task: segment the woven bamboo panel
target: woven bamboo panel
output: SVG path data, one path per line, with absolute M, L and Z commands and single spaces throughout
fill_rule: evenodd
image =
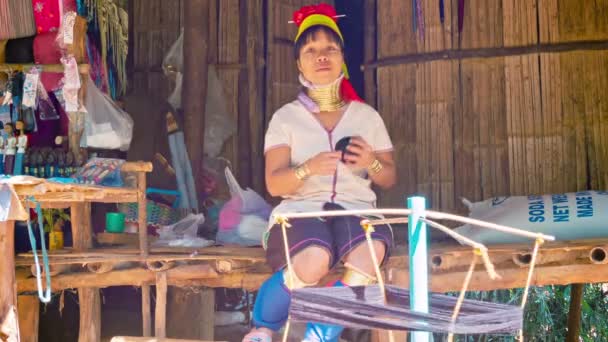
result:
M 412 10 L 411 1 L 395 0 L 377 1 L 377 16 L 378 58 L 382 58 L 407 54 L 416 52 L 417 48 L 417 44 L 414 35 L 412 23 Z
M 377 72 L 379 97 L 378 102 L 378 110 L 385 122 L 393 143 L 398 176 L 398 182 L 391 190 L 381 192 L 378 204 L 385 206 L 392 205 L 404 206 L 406 196 L 417 193 L 417 170 L 418 158 L 416 150 L 416 64 L 395 66 L 379 68 Z
M 604 0 L 593 1 L 563 0 L 539 0 L 539 14 L 540 38 L 542 42 L 558 42 L 608 39 L 608 1 Z
M 297 26 L 292 23 L 288 23 L 292 18 L 293 12 L 304 5 L 309 5 L 318 3 L 318 1 L 310 0 L 269 0 L 268 5 L 267 23 L 269 22 L 267 42 L 268 42 L 266 61 L 267 68 L 271 68 L 267 72 L 266 115 L 265 125 L 266 125 L 274 112 L 283 105 L 294 100 L 300 86 L 297 77 L 298 73 L 295 62 L 292 42 L 297 32 Z M 333 4 L 333 1 L 325 1 L 328 3 Z
M 180 16 L 182 5 L 182 0 L 171 1 L 153 0 L 136 0 L 133 4 L 133 22 L 129 24 L 133 31 L 133 40 L 130 46 L 130 52 L 133 56 L 132 85 L 129 87 L 138 93 L 165 99 L 169 96 L 171 86 L 161 70 L 162 60 L 171 46 L 179 36 L 181 24 Z
M 239 55 L 240 51 L 239 38 L 240 29 L 239 10 L 239 0 L 225 0 L 217 2 L 217 28 L 214 33 L 217 33 L 217 64 L 240 63 Z M 237 123 L 240 115 L 238 108 L 239 88 L 239 70 L 219 68 L 217 71 L 219 79 L 223 86 L 224 95 L 226 100 L 226 108 L 232 119 L 235 124 Z M 239 168 L 238 149 L 239 145 L 238 132 L 226 141 L 222 152 L 222 156 L 230 161 L 231 168 L 238 179 L 240 175 L 238 173 Z
M 453 208 L 454 191 L 453 150 L 453 110 L 455 97 L 453 83 L 456 78 L 457 64 L 451 61 L 438 61 L 418 65 L 416 72 L 416 139 L 418 192 L 428 197 L 431 205 L 435 208 L 449 211 Z
M 458 0 L 452 0 L 451 5 L 453 9 L 452 13 L 453 31 L 453 43 L 454 47 L 469 48 L 498 47 L 503 45 L 503 15 L 501 10 L 503 1 L 470 0 L 465 2 L 463 28 L 460 38 L 458 34 Z M 528 3 L 528 1 L 517 1 L 523 3 Z
M 456 110 L 454 114 L 454 158 L 455 168 L 454 173 L 456 206 L 460 211 L 465 209 L 458 199 L 462 197 L 475 201 L 495 196 L 502 196 L 509 193 L 509 168 L 506 114 L 504 62 L 504 58 L 484 59 L 475 59 L 462 61 L 461 70 L 461 81 L 458 95 L 460 104 L 456 106 Z

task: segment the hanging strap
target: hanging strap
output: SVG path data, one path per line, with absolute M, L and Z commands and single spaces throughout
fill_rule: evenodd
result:
M 40 203 L 36 201 L 32 196 L 26 200 L 26 209 L 29 215 L 30 209 L 29 203 L 33 201 L 36 205 L 36 212 L 38 220 L 38 225 L 41 241 L 41 247 L 44 269 L 46 280 L 46 288 L 43 294 L 41 272 L 37 251 L 36 240 L 33 231 L 30 218 L 28 217 L 27 223 L 28 229 L 28 233 L 34 257 L 38 295 L 38 296 L 43 303 L 49 303 L 51 299 L 51 284 L 48 255 L 45 244 L 43 224 L 43 218 Z

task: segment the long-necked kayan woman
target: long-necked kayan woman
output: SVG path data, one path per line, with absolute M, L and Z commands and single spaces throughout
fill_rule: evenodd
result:
M 305 6 L 295 12 L 293 18 L 299 30 L 295 39 L 295 58 L 302 90 L 294 101 L 286 104 L 272 116 L 265 138 L 265 175 L 267 188 L 271 195 L 283 197 L 281 203 L 274 209 L 274 213 L 375 208 L 377 196 L 371 187 L 372 183 L 383 189 L 390 188 L 396 181 L 392 143 L 383 120 L 376 110 L 362 101 L 349 82 L 344 60 L 344 40 L 338 27 L 335 8 L 325 3 L 314 6 Z M 265 242 L 267 261 L 276 272 L 261 286 L 254 306 L 252 331 L 244 337 L 243 342 L 271 342 L 273 333 L 281 329 L 287 320 L 292 289 L 310 286 L 328 286 L 318 282 L 338 263 L 343 263 L 346 270 L 343 278 L 331 286 L 347 286 L 368 285 L 375 282 L 374 268 L 360 223 L 361 216 L 341 216 L 332 218 L 306 218 L 289 220 L 290 228 L 286 230 L 292 268 L 288 268 L 281 227 L 275 224 L 269 228 Z M 338 341 L 343 327 L 312 322 L 307 325 L 305 341 Z M 394 241 L 390 226 L 376 226 L 372 238 L 378 260 L 386 260 Z M 337 150 L 335 145 L 346 147 L 343 151 Z

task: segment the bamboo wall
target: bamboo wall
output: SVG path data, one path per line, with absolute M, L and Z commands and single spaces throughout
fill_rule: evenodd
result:
M 200 18 L 209 22 L 208 63 L 216 69 L 226 98 L 227 109 L 238 128 L 237 133 L 226 142 L 221 157 L 229 160 L 234 173 L 242 184 L 263 192 L 263 178 L 262 143 L 265 124 L 263 111 L 264 107 L 264 2 L 240 0 L 210 0 L 210 18 Z M 130 156 L 148 159 L 154 158 L 152 151 L 161 152 L 169 160 L 164 117 L 167 107 L 166 101 L 174 86 L 164 75 L 161 68 L 163 58 L 178 37 L 183 23 L 184 0 L 135 0 L 130 3 L 131 23 L 131 91 L 127 101 L 136 102 L 130 112 L 135 118 L 136 130 Z M 152 181 L 165 182 L 153 178 L 160 173 L 154 173 Z
M 608 83 L 608 50 L 601 48 L 588 49 L 586 41 L 606 42 L 608 38 L 608 0 L 585 2 L 574 0 L 467 0 L 462 35 L 458 33 L 457 0 L 446 1 L 445 22 L 440 23 L 437 1 L 423 1 L 425 29 L 424 37 L 413 31 L 411 2 L 400 0 L 377 0 L 376 32 L 377 42 L 376 60 L 366 67 L 376 69 L 376 83 L 367 82 L 367 87 L 377 87 L 377 105 L 388 126 L 395 145 L 400 179 L 396 188 L 381 195 L 381 205 L 403 205 L 406 195 L 420 194 L 428 197 L 433 208 L 450 211 L 464 211 L 459 199 L 482 200 L 493 196 L 556 193 L 587 189 L 606 189 L 608 182 L 608 148 L 606 135 L 608 127 L 608 100 L 605 95 Z M 572 44 L 562 52 L 527 53 L 526 48 L 515 50 L 510 47 L 558 46 L 567 42 Z M 469 51 L 465 58 L 459 58 L 455 51 Z

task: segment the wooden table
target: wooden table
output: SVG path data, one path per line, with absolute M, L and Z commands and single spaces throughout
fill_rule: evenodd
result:
M 92 247 L 92 234 L 90 210 L 92 202 L 118 203 L 139 202 L 139 227 L 145 227 L 139 232 L 140 254 L 145 257 L 148 252 L 146 221 L 146 174 L 152 171 L 152 164 L 147 162 L 125 162 L 120 171 L 135 174 L 137 178 L 136 188 L 112 188 L 81 185 L 52 183 L 42 179 L 21 176 L 9 178 L 2 186 L 12 194 L 8 213 L 0 225 L 0 249 L 4 254 L 0 261 L 0 336 L 3 335 L 11 341 L 19 341 L 19 328 L 16 317 L 18 317 L 14 251 L 14 222 L 18 220 L 27 220 L 29 214 L 24 209 L 24 204 L 31 198 L 40 203 L 43 208 L 70 208 L 74 251 L 85 251 Z M 100 301 L 98 289 L 84 286 L 78 288 L 80 307 L 80 322 L 79 341 L 100 341 Z M 148 325 L 146 337 L 150 335 L 150 315 L 144 315 L 144 329 Z M 147 302 L 147 312 L 149 313 L 150 300 L 148 295 Z M 38 301 L 31 301 L 32 305 L 36 305 Z M 146 286 L 148 294 L 150 286 Z

